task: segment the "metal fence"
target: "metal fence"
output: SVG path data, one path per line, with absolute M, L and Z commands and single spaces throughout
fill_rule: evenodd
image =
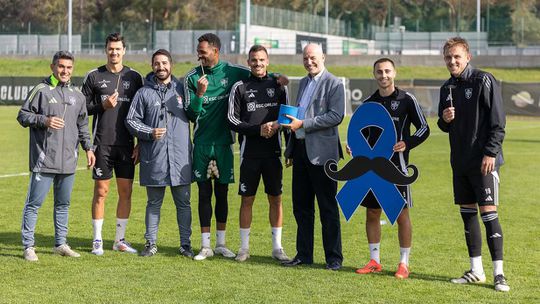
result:
M 326 20 L 324 16 L 315 15 L 311 14 L 276 8 L 256 5 L 250 5 L 251 24 L 256 25 L 266 26 L 306 32 L 319 33 L 326 34 Z M 350 31 L 349 24 L 342 20 L 333 18 L 329 18 L 328 23 L 328 34 L 340 36 L 350 36 Z M 240 13 L 240 18 L 239 23 L 245 23 L 245 3 L 242 2 Z
M 68 40 L 67 35 L 0 35 L 0 40 L 3 44 L 0 44 L 0 54 L 7 55 L 17 54 L 32 55 L 39 55 L 52 54 L 61 49 L 68 49 Z M 81 35 L 72 35 L 72 51 L 76 53 L 81 53 Z

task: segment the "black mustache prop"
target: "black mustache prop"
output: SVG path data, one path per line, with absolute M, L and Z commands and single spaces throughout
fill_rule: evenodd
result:
M 336 161 L 332 160 L 328 160 L 325 164 L 324 170 L 331 179 L 338 181 L 348 181 L 359 177 L 371 170 L 386 181 L 398 185 L 408 185 L 413 183 L 418 178 L 418 168 L 412 164 L 406 167 L 413 170 L 412 176 L 407 176 L 402 172 L 389 160 L 383 157 L 377 157 L 372 159 L 362 156 L 357 156 L 350 161 L 340 170 L 338 170 Z

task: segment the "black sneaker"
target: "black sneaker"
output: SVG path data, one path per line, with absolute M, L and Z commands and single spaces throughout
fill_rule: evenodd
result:
M 510 288 L 506 281 L 506 279 L 503 274 L 499 274 L 494 277 L 494 287 L 496 291 L 507 292 L 511 289 Z
M 194 254 L 191 246 L 187 245 L 182 245 L 179 249 L 179 254 L 185 257 L 192 258 L 194 257 Z
M 149 257 L 154 256 L 157 252 L 158 250 L 156 244 L 152 244 L 147 242 L 144 249 L 141 253 L 140 255 L 144 257 Z

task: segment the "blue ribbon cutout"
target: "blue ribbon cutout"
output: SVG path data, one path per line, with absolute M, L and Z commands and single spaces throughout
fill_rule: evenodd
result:
M 393 147 L 396 142 L 397 134 L 391 116 L 385 108 L 378 103 L 370 102 L 362 105 L 356 110 L 351 119 L 348 129 L 348 133 L 347 137 L 348 143 L 354 157 L 365 157 L 371 160 L 380 157 L 390 160 L 393 154 Z M 398 190 L 395 184 L 387 181 L 371 170 L 364 174 L 351 180 L 347 181 L 337 195 L 336 198 L 347 221 L 351 218 L 354 213 L 369 192 L 371 190 L 392 225 L 394 224 L 403 209 L 406 202 L 404 198 Z M 362 134 L 361 130 L 367 127 L 376 127 L 382 129 L 380 136 L 372 149 L 366 139 Z

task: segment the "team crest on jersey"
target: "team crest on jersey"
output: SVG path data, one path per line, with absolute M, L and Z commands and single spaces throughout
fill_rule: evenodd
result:
M 101 100 L 102 102 L 106 100 L 108 97 L 108 95 L 101 95 Z
M 180 106 L 182 106 L 183 103 L 182 98 L 180 95 L 177 95 L 177 100 Z
M 469 88 L 465 89 L 465 95 L 466 99 L 470 99 L 472 96 L 473 89 L 472 88 Z
M 203 104 L 208 104 L 208 96 L 204 96 L 203 99 Z
M 76 102 L 76 98 L 73 96 L 69 96 L 68 106 L 69 105 L 74 105 Z
M 391 109 L 394 111 L 396 111 L 399 106 L 400 102 L 401 101 L 393 100 L 391 102 Z
M 128 81 L 123 81 L 122 84 L 124 90 L 126 90 L 130 88 L 130 82 Z
M 274 97 L 275 93 L 275 89 L 273 88 L 267 88 L 266 91 L 267 91 L 267 95 L 270 97 Z
M 220 80 L 220 82 L 223 87 L 227 87 L 228 83 L 228 78 L 224 78 Z
M 256 106 L 255 102 L 251 102 L 247 103 L 247 110 L 248 112 L 252 112 L 256 110 Z

